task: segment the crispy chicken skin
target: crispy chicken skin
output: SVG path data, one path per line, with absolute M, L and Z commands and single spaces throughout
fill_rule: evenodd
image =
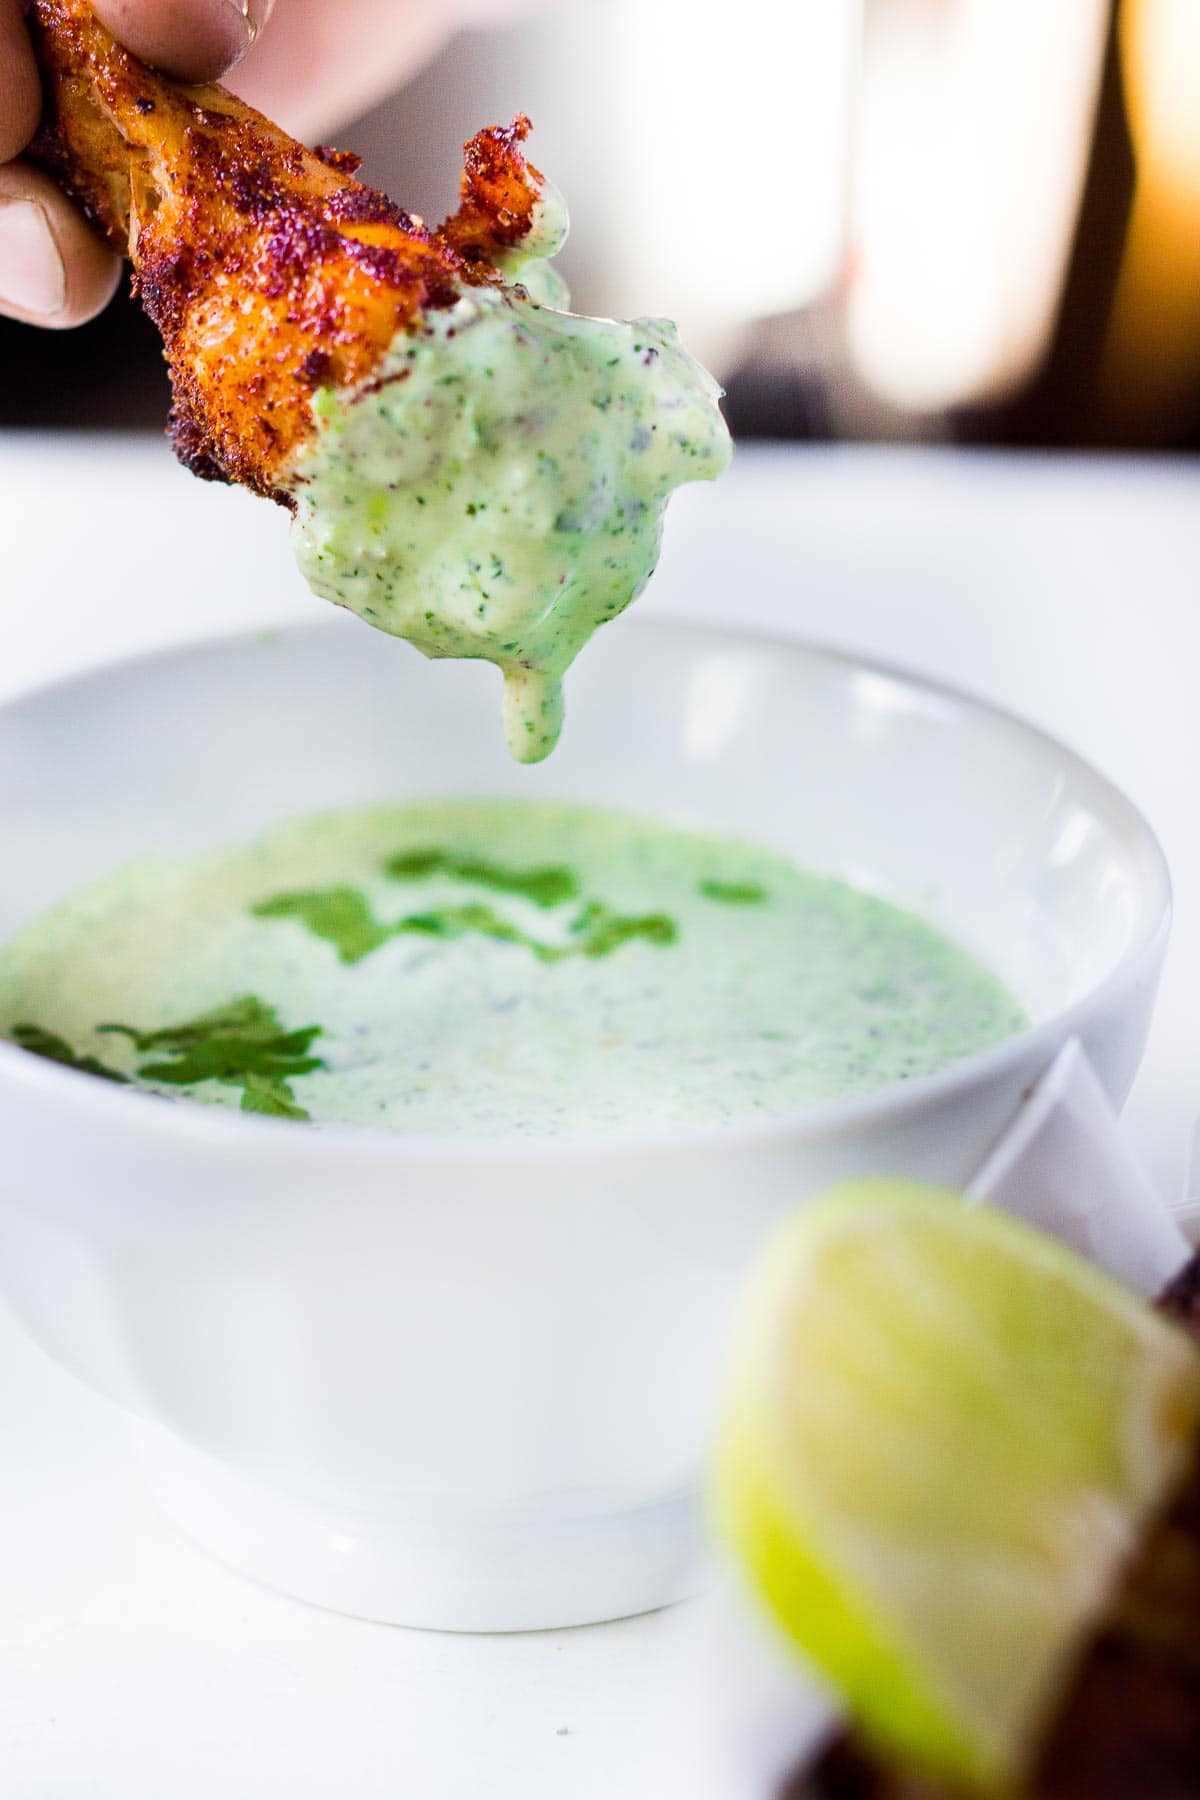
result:
M 1168 1514 L 1153 1529 L 1092 1640 L 1053 1721 L 1038 1764 L 1026 1785 L 1002 1800 L 1197 1800 L 1200 1795 L 1200 1448 L 1188 1479 Z M 781 1800 L 961 1800 L 945 1785 L 887 1769 L 849 1735 L 836 1738 L 814 1768 L 798 1775 Z M 1194 1258 L 1160 1298 L 1159 1306 L 1200 1340 L 1200 1256 Z
M 75 197 L 104 238 L 133 261 L 135 290 L 162 335 L 174 392 L 171 432 L 179 458 L 205 478 L 236 482 L 289 505 L 289 478 L 296 452 L 314 433 L 310 399 L 317 387 L 362 385 L 397 333 L 427 312 L 453 305 L 463 288 L 501 281 L 492 259 L 520 244 L 532 227 L 543 178 L 520 153 L 529 121 L 483 130 L 467 144 L 460 210 L 435 231 L 353 177 L 359 159 L 335 151 L 306 149 L 220 86 L 183 87 L 151 71 L 121 48 L 93 17 L 85 0 L 31 0 L 30 25 L 47 95 L 41 128 L 30 153 Z

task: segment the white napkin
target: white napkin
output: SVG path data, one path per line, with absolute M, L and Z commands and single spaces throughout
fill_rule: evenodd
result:
M 1190 1250 L 1180 1226 L 1142 1169 L 1078 1039 L 1072 1037 L 1028 1096 L 966 1192 L 974 1199 L 995 1204 L 1061 1240 L 1142 1294 L 1156 1295 L 1186 1261 Z
M 1191 1145 L 1190 1165 L 1186 1182 L 1184 1199 L 1175 1216 L 1186 1235 L 1194 1241 L 1200 1241 L 1200 1120 L 1194 1128 Z

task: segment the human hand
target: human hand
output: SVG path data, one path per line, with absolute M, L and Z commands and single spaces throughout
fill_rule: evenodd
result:
M 55 329 L 79 325 L 102 309 L 116 287 L 121 265 L 49 176 L 19 158 L 37 128 L 41 105 L 40 80 L 23 18 L 24 0 L 0 0 L 0 314 Z M 170 74 L 195 83 L 219 78 L 247 53 L 271 10 L 274 0 L 94 0 L 94 12 L 130 51 Z

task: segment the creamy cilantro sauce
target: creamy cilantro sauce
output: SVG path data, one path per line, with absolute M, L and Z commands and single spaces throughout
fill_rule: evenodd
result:
M 546 1135 L 747 1119 L 918 1076 L 1011 1035 L 1028 1023 L 1020 1007 L 989 971 L 919 918 L 753 845 L 606 810 L 526 801 L 438 800 L 338 813 L 282 826 L 255 843 L 191 860 L 143 862 L 82 891 L 27 928 L 0 953 L 0 1032 L 38 1052 L 172 1097 L 398 1132 Z
M 451 309 L 430 314 L 415 332 L 400 332 L 370 382 L 354 390 L 320 389 L 313 401 L 318 433 L 297 460 L 292 487 L 297 506 L 292 548 L 313 590 L 434 657 L 486 658 L 503 670 L 505 740 L 516 759 L 532 763 L 550 753 L 562 727 L 562 674 L 596 628 L 622 611 L 642 589 L 656 565 L 664 506 L 675 487 L 719 475 L 729 461 L 730 445 L 712 378 L 679 347 L 674 326 L 665 320 L 611 321 L 566 313 L 567 290 L 546 262 L 566 235 L 565 209 L 553 194 L 521 251 L 508 254 L 503 271 L 520 287 L 468 289 Z

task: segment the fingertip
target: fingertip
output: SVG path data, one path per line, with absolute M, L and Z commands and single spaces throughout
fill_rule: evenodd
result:
M 274 0 L 94 0 L 93 11 L 105 26 L 133 54 L 164 73 L 186 82 L 201 83 L 216 80 L 245 56 L 269 14 Z
M 84 219 L 46 176 L 17 162 L 0 169 L 0 314 L 49 329 L 67 329 L 88 321 L 108 304 L 120 278 L 121 263 L 87 225 Z
M 112 299 L 121 281 L 124 263 L 96 239 L 90 229 L 83 225 L 86 246 L 73 247 L 65 256 L 68 277 L 66 302 L 60 313 L 36 322 L 51 330 L 68 330 L 86 323 L 101 313 Z

